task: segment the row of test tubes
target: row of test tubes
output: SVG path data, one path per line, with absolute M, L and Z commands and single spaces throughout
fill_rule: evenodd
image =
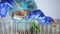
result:
M 56 26 L 57 27 L 53 27 L 50 25 L 51 26 L 46 26 L 38 25 L 40 28 L 40 32 L 39 33 L 34 30 L 32 26 L 32 29 L 31 27 L 29 31 L 23 31 L 25 32 L 21 31 L 17 32 L 17 27 L 16 30 L 13 26 L 10 25 L 12 24 L 9 24 L 10 22 L 9 23 L 1 21 L 0 22 L 0 34 L 56 34 L 60 34 L 60 21 L 58 20 L 57 19 Z M 6 25 L 8 24 L 11 26 Z M 14 30 L 14 28 L 15 29 L 15 33 Z M 17 24 L 16 26 L 18 27 Z M 20 32 L 21 33 L 19 33 L 19 32 Z

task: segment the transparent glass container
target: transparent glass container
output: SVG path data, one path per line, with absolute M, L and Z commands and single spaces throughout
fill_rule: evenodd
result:
M 33 28 L 33 27 L 29 29 L 31 30 L 27 31 L 20 31 L 20 33 L 17 32 L 17 28 L 16 30 L 13 29 L 15 29 L 13 25 L 14 24 L 9 24 L 13 21 L 8 21 L 10 22 L 6 21 L 0 20 L 0 34 L 38 34 L 38 32 L 36 32 Z M 40 27 L 40 34 L 60 34 L 60 21 L 59 20 L 55 20 L 56 24 L 56 27 L 52 27 L 52 25 L 48 26 L 37 25 Z M 18 26 L 17 25 L 17 27 L 18 27 Z

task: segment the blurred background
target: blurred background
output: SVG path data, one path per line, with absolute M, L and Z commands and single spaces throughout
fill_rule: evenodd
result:
M 38 9 L 41 9 L 45 15 L 50 16 L 54 18 L 60 18 L 60 14 L 59 16 L 60 12 L 60 0 L 35 0 L 36 3 L 38 7 Z

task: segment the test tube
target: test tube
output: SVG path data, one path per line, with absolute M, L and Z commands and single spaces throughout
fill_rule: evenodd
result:
M 60 20 L 59 23 L 59 30 L 58 34 L 60 34 Z
M 18 23 L 16 23 L 16 34 L 17 34 L 17 29 L 18 25 L 17 27 Z
M 42 34 L 42 25 L 40 23 L 40 34 Z
M 50 29 L 51 25 L 48 25 L 48 34 L 50 34 Z
M 2 30 L 3 34 L 4 34 L 4 23 L 2 23 Z

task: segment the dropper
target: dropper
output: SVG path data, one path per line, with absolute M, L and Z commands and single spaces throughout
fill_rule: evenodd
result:
M 37 30 L 38 34 L 40 34 L 40 29 L 38 25 L 36 24 L 35 23 L 33 19 L 31 22 L 31 24 L 35 30 L 36 32 Z

